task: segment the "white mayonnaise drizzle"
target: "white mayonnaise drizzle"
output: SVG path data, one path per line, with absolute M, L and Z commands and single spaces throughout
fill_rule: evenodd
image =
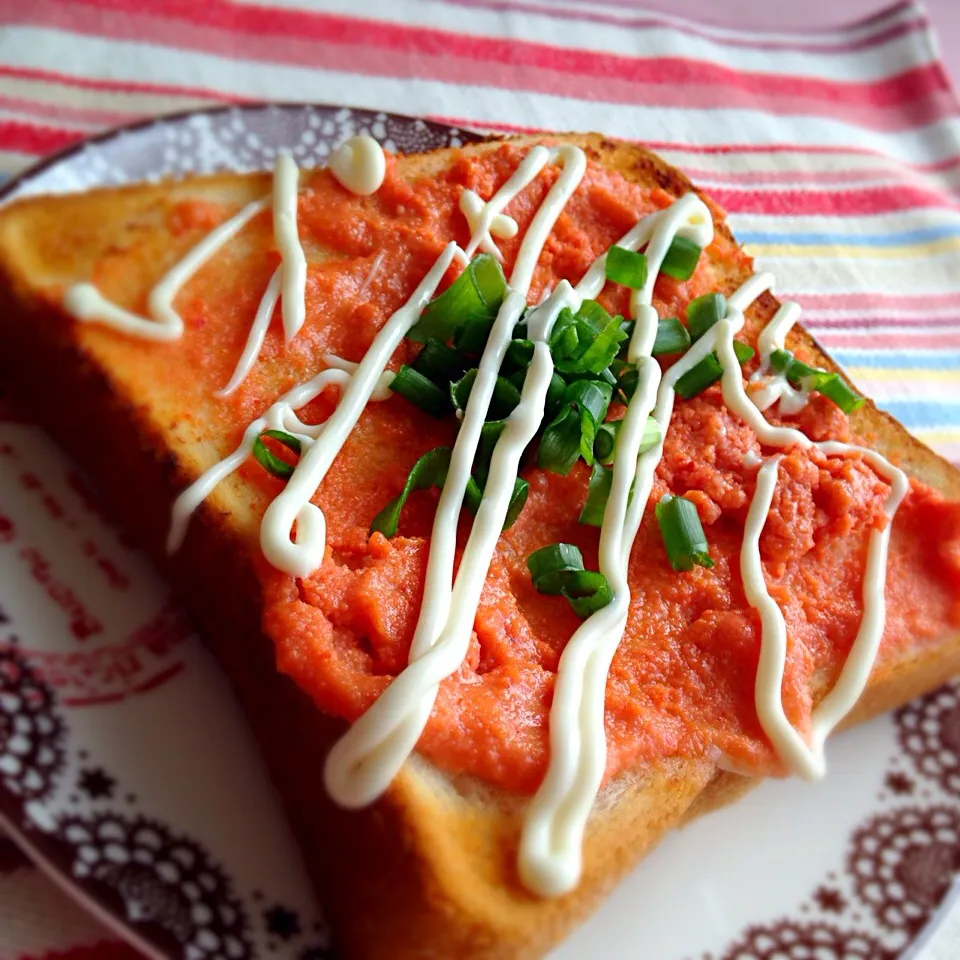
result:
M 291 156 L 282 150 L 277 156 L 273 180 L 273 220 L 275 241 L 281 255 L 281 288 L 282 320 L 285 340 L 288 344 L 304 325 L 306 313 L 305 298 L 307 271 L 306 259 L 299 238 L 297 218 L 298 211 L 299 171 Z
M 581 149 L 566 145 L 555 148 L 534 147 L 477 219 L 477 230 L 488 230 L 494 216 L 553 159 L 564 167 L 538 210 L 522 242 L 505 297 L 490 334 L 453 449 L 432 532 L 423 600 L 407 666 L 333 748 L 324 767 L 325 784 L 332 797 L 344 806 L 355 807 L 370 803 L 386 790 L 418 741 L 436 698 L 439 683 L 458 669 L 467 652 L 480 595 L 509 505 L 522 451 L 534 436 L 542 420 L 546 394 L 554 365 L 545 340 L 571 286 L 561 283 L 548 302 L 554 301 L 530 335 L 538 339 L 517 407 L 513 410 L 493 451 L 487 483 L 454 581 L 453 576 L 457 520 L 499 369 L 516 324 L 526 305 L 526 295 L 541 251 L 556 220 L 585 173 L 586 159 Z M 475 230 L 467 251 L 476 249 L 481 239 Z
M 799 317 L 801 309 L 797 303 L 785 300 L 758 337 L 759 368 L 750 377 L 751 382 L 758 383 L 758 388 L 750 392 L 750 399 L 761 412 L 779 402 L 779 411 L 785 415 L 793 415 L 801 411 L 809 400 L 810 390 L 795 388 L 787 379 L 784 372 L 778 372 L 771 369 L 771 356 L 775 351 L 784 349 L 785 337 Z
M 386 165 L 383 149 L 378 142 L 368 135 L 359 135 L 344 141 L 330 156 L 327 167 L 340 184 L 346 189 L 359 196 L 367 196 L 376 192 L 382 184 L 385 177 Z
M 220 397 L 226 397 L 233 393 L 246 378 L 258 357 L 280 296 L 283 277 L 281 265 L 275 271 L 267 285 L 249 332 L 247 340 L 236 367 L 227 384 L 214 395 Z
M 497 214 L 490 221 L 487 229 L 483 222 L 485 203 L 475 191 L 466 188 L 460 195 L 459 208 L 466 218 L 472 236 L 479 232 L 480 239 L 479 246 L 481 250 L 491 254 L 501 261 L 504 258 L 492 238 L 509 239 L 515 236 L 519 229 L 515 220 L 504 214 Z
M 167 342 L 177 340 L 182 336 L 184 328 L 183 320 L 173 307 L 173 302 L 179 290 L 203 265 L 214 254 L 229 242 L 255 215 L 267 207 L 268 200 L 262 199 L 248 204 L 232 217 L 214 229 L 163 276 L 148 295 L 147 308 L 150 319 L 139 316 L 113 303 L 103 296 L 94 284 L 87 282 L 75 284 L 68 288 L 63 299 L 63 308 L 78 321 L 98 323 L 129 335 L 156 342 Z
M 242 440 L 235 451 L 209 468 L 178 496 L 173 504 L 166 548 L 168 553 L 173 553 L 182 545 L 192 515 L 200 505 L 224 479 L 240 467 L 251 454 L 257 437 L 265 430 L 281 430 L 294 436 L 300 441 L 303 449 L 310 447 L 322 434 L 326 424 L 307 425 L 302 422 L 295 412 L 311 402 L 332 384 L 344 391 L 351 380 L 351 374 L 357 365 L 334 355 L 328 355 L 323 358 L 328 367 L 308 381 L 293 388 L 272 404 L 264 415 L 251 422 L 245 431 Z M 394 374 L 385 371 L 380 377 L 370 395 L 370 400 L 381 401 L 393 396 L 389 386 Z
M 321 442 L 313 445 L 303 455 L 284 489 L 267 508 L 261 524 L 261 546 L 268 561 L 276 567 L 294 576 L 307 576 L 322 563 L 325 547 L 325 521 L 322 511 L 310 500 L 361 414 L 395 350 L 431 298 L 459 248 L 450 242 L 406 303 L 392 315 L 377 335 L 349 382 L 337 408 L 326 422 Z M 293 527 L 296 522 L 296 540 L 292 539 Z
M 627 573 L 630 555 L 650 492 L 663 441 L 645 455 L 639 455 L 644 426 L 654 406 L 664 435 L 671 416 L 675 380 L 710 351 L 693 349 L 667 371 L 662 387 L 659 363 L 650 356 L 659 320 L 651 304 L 654 284 L 667 250 L 678 233 L 704 248 L 712 241 L 713 227 L 709 212 L 697 195 L 689 194 L 661 213 L 648 216 L 618 243 L 632 249 L 647 245 L 648 276 L 646 285 L 631 297 L 631 311 L 637 321 L 628 355 L 639 367 L 639 380 L 619 434 L 612 483 L 600 531 L 599 568 L 613 591 L 613 601 L 583 622 L 565 647 L 559 666 L 550 717 L 550 760 L 547 773 L 529 808 L 521 836 L 518 866 L 524 885 L 542 896 L 558 896 L 576 887 L 582 868 L 582 843 L 584 830 L 605 770 L 606 754 L 604 716 L 607 673 L 626 626 L 630 595 Z M 590 268 L 577 289 L 596 297 L 605 282 L 605 256 Z

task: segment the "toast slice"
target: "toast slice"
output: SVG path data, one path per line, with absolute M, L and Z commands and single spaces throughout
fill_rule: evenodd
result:
M 258 527 L 268 496 L 239 472 L 220 484 L 194 517 L 184 547 L 170 558 L 164 551 L 171 498 L 236 444 L 219 427 L 223 415 L 215 397 L 186 397 L 172 365 L 201 362 L 176 344 L 148 344 L 70 319 L 59 305 L 66 285 L 88 279 L 95 268 L 109 273 L 112 298 L 136 309 L 149 288 L 194 242 L 212 210 L 232 212 L 270 192 L 268 175 L 226 175 L 18 202 L 0 212 L 0 368 L 12 394 L 90 472 L 126 527 L 136 534 L 174 585 L 233 684 L 269 765 L 346 957 L 539 957 L 552 946 L 671 828 L 742 795 L 756 780 L 719 769 L 712 760 L 675 758 L 636 764 L 605 785 L 587 828 L 582 882 L 574 892 L 552 901 L 532 897 L 520 884 L 515 864 L 519 827 L 527 799 L 464 774 L 451 775 L 416 753 L 381 800 L 366 810 L 348 812 L 329 802 L 322 784 L 323 759 L 345 724 L 320 712 L 306 694 L 276 670 L 273 645 L 261 634 L 262 603 Z M 932 642 L 905 647 L 873 679 L 845 723 L 856 723 L 932 689 L 960 670 L 960 633 L 949 632 Z M 905 471 L 954 500 L 960 499 L 960 473 L 909 435 L 896 421 L 869 402 L 851 417 L 854 430 Z M 676 198 L 695 189 L 685 177 L 642 148 L 592 135 L 557 138 L 581 146 L 591 160 L 635 183 L 655 186 Z M 255 222 L 203 276 L 208 290 L 244 275 L 258 298 L 273 268 L 256 262 L 271 239 Z M 442 151 L 398 160 L 401 178 L 429 177 L 448 167 L 462 151 Z M 308 353 L 264 364 L 278 394 L 302 377 L 316 359 Z M 837 368 L 806 332 L 796 326 L 786 343 L 825 370 Z M 732 291 L 750 275 L 744 261 L 713 264 L 722 289 Z M 779 303 L 765 293 L 748 313 L 759 322 L 770 320 Z M 708 199 L 718 234 L 732 241 L 722 213 Z M 305 250 L 310 263 L 320 263 L 329 252 L 315 246 Z M 499 148 L 496 140 L 464 148 L 467 155 Z M 512 138 L 520 147 L 538 142 L 536 138 Z M 822 682 L 811 693 L 823 697 Z

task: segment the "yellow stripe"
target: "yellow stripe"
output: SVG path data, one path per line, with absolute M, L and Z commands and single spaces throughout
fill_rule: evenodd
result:
M 774 257 L 803 259 L 826 258 L 850 258 L 896 260 L 919 258 L 941 253 L 960 252 L 960 237 L 951 237 L 923 243 L 885 247 L 870 247 L 853 244 L 810 245 L 749 243 L 744 246 L 750 254 L 756 257 Z
M 949 443 L 960 443 L 960 428 L 921 428 L 914 427 L 910 432 L 926 443 L 930 444 Z
M 875 368 L 871 367 L 846 367 L 845 371 L 855 380 L 883 382 L 896 381 L 928 381 L 940 383 L 955 383 L 960 384 L 960 369 Z

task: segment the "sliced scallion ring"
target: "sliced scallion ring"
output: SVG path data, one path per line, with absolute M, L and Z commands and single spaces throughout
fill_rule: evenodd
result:
M 660 269 L 662 273 L 682 281 L 689 279 L 695 271 L 702 249 L 692 241 L 682 236 L 675 236 L 664 258 Z
M 606 605 L 612 600 L 612 592 L 606 579 L 601 573 L 585 570 L 580 549 L 573 544 L 558 543 L 539 548 L 528 557 L 527 563 L 535 589 L 542 594 L 564 596 L 578 616 L 584 618 Z
M 427 305 L 417 322 L 407 333 L 408 339 L 418 342 L 426 342 L 430 337 L 447 343 L 469 317 L 482 317 L 495 318 L 506 291 L 506 280 L 498 261 L 491 254 L 481 254 L 474 258 L 446 290 Z
M 696 298 L 689 303 L 686 310 L 687 315 L 689 334 L 693 341 L 697 340 L 721 319 L 726 316 L 727 304 L 725 296 L 720 293 L 710 293 Z
M 451 405 L 449 393 L 412 367 L 404 364 L 390 383 L 391 390 L 419 408 L 440 419 L 450 413 Z
M 690 571 L 696 564 L 711 569 L 715 562 L 710 558 L 709 549 L 696 506 L 693 502 L 682 497 L 675 497 L 668 494 L 662 497 L 656 508 L 656 515 L 669 562 L 675 571 Z
M 503 376 L 497 376 L 487 415 L 487 420 L 504 420 L 520 402 L 520 393 L 516 386 Z M 477 375 L 477 368 L 472 368 L 459 380 L 450 384 L 450 396 L 455 408 L 461 411 L 465 410 Z
M 723 372 L 723 368 L 716 354 L 714 353 L 707 356 L 679 378 L 674 387 L 675 391 L 683 398 L 690 399 L 696 396 L 721 379 Z M 739 341 L 734 341 L 734 352 L 740 364 L 746 363 L 755 356 L 755 351 L 750 346 Z
M 445 384 L 456 380 L 464 374 L 471 364 L 460 353 L 439 340 L 430 338 L 411 365 L 413 369 L 438 385 Z
M 594 456 L 597 462 L 605 466 L 611 465 L 615 460 L 616 441 L 624 420 L 606 421 L 598 430 L 594 445 Z M 662 433 L 659 423 L 655 418 L 649 415 L 644 427 L 640 446 L 638 450 L 638 455 L 647 452 L 660 442 Z
M 691 338 L 688 330 L 677 317 L 670 317 L 659 320 L 655 339 L 651 353 L 654 357 L 685 352 L 691 346 Z
M 578 519 L 578 523 L 597 527 L 601 526 L 612 483 L 613 471 L 610 467 L 605 466 L 598 461 L 593 466 L 589 483 L 587 496 Z
M 282 479 L 287 479 L 293 474 L 295 467 L 275 455 L 263 442 L 263 438 L 267 437 L 279 442 L 295 453 L 300 455 L 302 446 L 300 440 L 294 436 L 284 431 L 271 429 L 264 431 L 256 438 L 252 450 L 252 454 L 259 464 L 275 477 Z
M 633 289 L 641 289 L 647 281 L 648 271 L 647 258 L 645 254 L 632 251 L 614 244 L 607 252 L 605 263 L 605 275 L 608 280 Z
M 423 490 L 433 487 L 441 488 L 445 483 L 451 455 L 451 447 L 436 447 L 427 452 L 418 459 L 410 470 L 401 493 L 387 504 L 374 518 L 370 526 L 370 533 L 379 532 L 388 537 L 393 537 L 397 531 L 401 512 L 411 493 L 415 490 Z

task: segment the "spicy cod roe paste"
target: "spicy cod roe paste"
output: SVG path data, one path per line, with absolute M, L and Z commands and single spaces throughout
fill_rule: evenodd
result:
M 753 698 L 760 644 L 760 622 L 744 599 L 738 556 L 758 468 L 744 465 L 745 452 L 762 453 L 754 433 L 727 410 L 717 384 L 691 401 L 678 399 L 651 497 L 630 561 L 631 604 L 626 631 L 611 668 L 606 692 L 607 776 L 638 761 L 722 751 L 733 764 L 764 772 L 783 772 L 759 724 Z M 277 646 L 279 664 L 327 711 L 354 721 L 405 666 L 419 611 L 437 493 L 411 495 L 396 538 L 368 534 L 370 521 L 400 490 L 413 463 L 428 449 L 454 441 L 458 421 L 434 419 L 397 397 L 369 405 L 314 498 L 326 514 L 328 547 L 322 567 L 299 581 L 264 565 L 265 627 Z M 502 534 L 486 580 L 467 660 L 442 686 L 418 750 L 450 772 L 467 772 L 516 792 L 532 792 L 545 772 L 549 749 L 547 719 L 559 657 L 579 621 L 564 599 L 536 593 L 525 560 L 538 547 L 560 541 L 578 544 L 588 568 L 597 568 L 598 530 L 576 522 L 587 491 L 589 470 L 581 460 L 566 478 L 527 465 L 520 473 L 530 482 L 529 500 L 515 524 Z M 466 246 L 469 231 L 456 203 L 466 186 L 488 199 L 514 170 L 523 152 L 508 146 L 482 157 L 461 157 L 438 177 L 407 184 L 390 161 L 384 187 L 362 200 L 344 191 L 326 173 L 317 173 L 300 200 L 300 235 L 335 254 L 309 271 L 306 324 L 297 349 L 318 358 L 328 351 L 358 361 L 391 313 L 406 301 L 450 238 Z M 792 449 L 785 456 L 760 548 L 770 592 L 786 614 L 789 642 L 782 693 L 787 716 L 802 732 L 809 728 L 813 686 L 833 683 L 860 625 L 866 549 L 870 531 L 881 525 L 888 486 L 863 462 Z M 896 517 L 887 576 L 887 622 L 877 669 L 908 645 L 919 646 L 960 624 L 960 508 L 915 482 Z M 675 199 L 659 188 L 640 187 L 592 163 L 545 245 L 529 296 L 532 303 L 561 277 L 576 284 L 592 261 L 644 216 Z M 660 316 L 682 316 L 689 299 L 716 289 L 729 293 L 753 272 L 750 258 L 719 233 L 689 282 L 659 277 L 653 302 Z M 695 501 L 716 566 L 677 574 L 667 562 L 652 506 L 667 492 Z M 842 412 L 816 396 L 792 423 L 813 438 L 858 442 Z M 528 224 L 558 172 L 549 168 L 505 210 L 520 224 L 517 239 L 499 241 L 508 274 Z M 609 284 L 600 299 L 611 312 L 627 313 L 627 291 Z M 403 343 L 390 367 L 413 358 L 419 345 Z M 248 473 L 275 493 L 281 486 L 260 470 Z M 743 337 L 754 344 L 760 323 L 749 315 Z M 333 403 L 325 397 L 310 412 L 323 416 Z M 469 530 L 469 515 L 460 520 L 459 544 Z

